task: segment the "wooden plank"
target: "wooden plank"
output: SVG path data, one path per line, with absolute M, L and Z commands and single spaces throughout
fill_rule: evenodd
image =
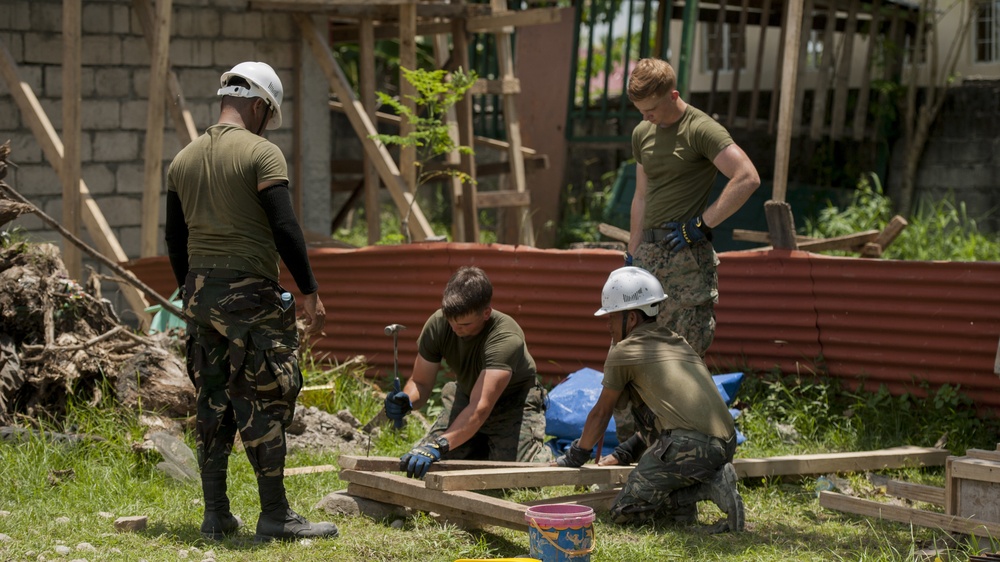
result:
M 324 35 L 318 30 L 309 17 L 297 13 L 293 16 L 327 77 L 334 92 L 343 103 L 346 114 L 361 142 L 366 153 L 371 158 L 400 212 L 407 220 L 411 236 L 416 241 L 422 241 L 435 235 L 414 197 L 413 193 L 409 191 L 395 164 L 384 145 L 376 142 L 369 137 L 377 132 L 365 109 L 355 96 L 347 79 L 339 65 L 336 61 Z
M 400 103 L 412 113 L 416 114 L 417 109 L 413 98 L 416 96 L 416 87 L 404 78 L 404 69 L 411 71 L 417 70 L 416 32 L 416 8 L 415 3 L 406 3 L 399 6 L 399 15 L 400 25 L 398 43 L 400 72 L 398 78 Z M 417 181 L 417 173 L 416 146 L 399 146 L 400 156 L 400 170 L 406 185 L 412 194 L 416 194 L 418 186 Z M 415 127 L 407 118 L 403 118 L 400 125 L 399 136 L 406 137 L 415 131 Z
M 375 74 L 375 24 L 370 17 L 361 18 L 361 27 L 358 33 L 358 74 L 359 78 L 358 91 L 369 120 L 374 124 L 376 119 Z M 362 152 L 362 156 L 365 192 L 365 219 L 368 224 L 368 244 L 373 245 L 382 239 L 382 213 L 378 198 L 379 186 L 378 171 L 367 152 Z
M 878 237 L 880 231 L 876 230 L 871 230 L 863 232 L 806 242 L 798 244 L 798 249 L 814 252 L 832 250 L 838 250 L 857 251 L 865 245 Z
M 465 239 L 464 217 L 461 208 L 462 182 L 459 176 L 453 175 L 448 178 L 447 184 L 451 194 L 452 224 L 451 228 L 452 240 L 460 241 Z M 448 38 L 442 35 L 435 35 L 432 40 L 435 62 L 438 68 L 443 68 L 447 66 L 451 51 L 448 45 Z M 447 128 L 449 138 L 455 147 L 460 146 L 456 110 L 453 104 L 447 110 L 442 119 Z M 461 153 L 456 149 L 444 155 L 444 163 L 455 170 L 461 170 Z
M 461 170 L 472 180 L 463 182 L 461 195 L 458 204 L 462 211 L 462 221 L 465 237 L 462 241 L 476 243 L 480 242 L 480 234 L 478 218 L 476 179 L 477 175 L 474 155 L 464 152 L 460 154 Z M 472 146 L 474 138 L 472 96 L 465 95 L 455 104 L 456 120 L 458 132 L 459 144 L 465 146 Z M 466 22 L 461 19 L 454 19 L 452 23 L 452 57 L 459 67 L 465 69 L 470 68 L 468 38 L 465 26 Z
M 365 457 L 353 455 L 341 455 L 338 460 L 339 466 L 346 470 L 350 470 L 374 472 L 381 472 L 400 471 L 399 465 L 400 457 Z M 516 469 L 540 467 L 539 463 L 491 461 L 455 460 L 443 460 L 432 464 L 430 468 L 432 472 L 439 471 L 470 470 L 496 468 Z
M 491 192 L 477 191 L 477 207 L 481 209 L 486 208 L 511 207 L 522 207 L 530 204 L 530 192 L 501 191 L 489 191 Z
M 516 488 L 529 486 L 538 487 L 567 485 L 586 486 L 595 484 L 617 486 L 623 485 L 633 467 L 585 465 L 579 468 L 567 468 L 544 466 L 517 469 L 499 468 L 430 473 L 425 476 L 426 487 L 435 490 L 478 490 Z
M 886 485 L 886 493 L 890 495 L 914 501 L 919 501 L 941 506 L 945 505 L 945 489 L 940 487 L 916 484 L 894 480 L 889 480 Z
M 814 0 L 804 0 L 801 17 L 803 20 L 799 28 L 798 52 L 795 67 L 798 74 L 802 75 L 806 74 L 808 63 L 808 50 L 809 36 L 815 20 L 814 15 Z M 790 124 L 790 132 L 800 131 L 803 118 L 803 110 L 806 86 L 804 80 L 796 80 L 796 84 L 794 100 L 794 107 Z M 791 57 L 790 52 L 786 52 L 786 57 Z
M 944 506 L 946 514 L 953 515 L 957 513 L 958 496 L 957 491 L 958 486 L 957 479 L 953 478 L 952 472 L 952 468 L 954 461 L 957 457 L 948 456 L 946 460 L 945 467 L 945 502 Z
M 797 94 L 797 85 L 799 66 L 798 61 L 803 12 L 802 0 L 789 0 L 787 7 L 784 48 L 780 87 L 780 101 L 772 199 L 780 202 L 785 200 L 787 185 L 792 132 Z M 772 241 L 778 238 L 772 235 Z M 771 221 L 768 220 L 770 230 Z
M 472 137 L 474 145 L 483 146 L 502 151 L 509 150 L 510 143 L 500 140 L 477 135 Z M 401 123 L 401 118 L 395 115 L 383 112 L 375 112 L 375 118 L 380 122 L 389 123 L 397 126 Z M 329 101 L 329 107 L 333 110 L 340 112 L 346 112 L 344 104 L 335 100 Z M 537 150 L 522 146 L 521 151 L 524 156 L 534 156 L 538 155 Z M 373 124 L 376 119 L 372 119 Z
M 599 223 L 598 228 L 599 232 L 603 235 L 614 240 L 628 244 L 630 240 L 630 235 L 629 231 L 604 223 Z
M 810 138 L 814 140 L 820 140 L 826 120 L 826 112 L 828 105 L 830 83 L 835 61 L 834 34 L 836 20 L 837 8 L 835 2 L 830 2 L 827 10 L 823 41 L 823 51 L 818 72 L 818 78 L 814 92 L 812 114 L 810 125 Z
M 390 491 L 354 483 L 350 483 L 346 489 L 349 495 L 401 506 L 437 515 L 463 528 L 477 528 L 489 525 L 512 528 L 519 530 L 524 530 L 510 521 L 492 517 L 489 511 L 479 512 L 454 507 L 425 498 L 400 497 L 400 495 Z
M 775 476 L 820 474 L 834 472 L 853 472 L 922 466 L 939 466 L 943 464 L 949 452 L 943 449 L 907 446 L 871 451 L 784 456 L 755 459 L 735 459 L 733 463 L 737 473 L 742 478 L 752 477 L 759 478 Z
M 522 145 L 520 125 L 515 94 L 502 95 L 503 113 L 507 140 L 510 146 L 507 152 L 507 159 L 511 166 L 511 173 L 508 177 L 513 184 L 515 191 L 522 193 L 527 191 L 527 186 L 524 167 L 523 155 L 520 150 Z M 499 242 L 515 243 L 535 246 L 535 239 L 529 206 L 518 208 L 507 213 L 503 231 L 498 227 Z M 504 82 L 515 79 L 511 33 L 505 28 L 496 28 L 494 37 L 497 56 L 498 74 Z M 503 14 L 507 9 L 507 0 L 491 0 L 490 4 L 495 14 Z M 556 9 L 549 9 L 545 11 L 554 12 L 558 16 Z M 521 10 L 518 15 L 525 14 Z
M 757 117 L 760 98 L 760 84 L 764 63 L 767 31 L 769 27 L 768 20 L 770 16 L 771 4 L 771 0 L 764 0 L 761 13 L 761 20 L 757 54 L 754 74 L 747 129 L 752 130 L 755 128 Z M 767 60 L 770 66 L 771 61 Z M 780 53 L 778 57 L 780 61 Z
M 496 80 L 478 79 L 467 92 L 468 95 L 481 95 L 488 94 L 495 95 L 518 94 L 521 92 L 520 81 L 515 77 Z
M 169 96 L 167 107 L 171 115 L 180 143 L 181 147 L 187 146 L 197 137 L 198 133 L 177 76 L 173 70 L 169 70 L 167 77 L 167 85 Z M 143 30 L 143 35 L 151 52 L 154 48 L 153 37 L 153 14 L 151 0 L 132 0 L 133 10 Z
M 143 193 L 141 204 L 140 257 L 152 257 L 158 255 L 160 232 L 159 223 L 161 194 L 163 190 L 163 137 L 167 75 L 169 68 L 169 53 L 172 10 L 172 0 L 156 0 L 155 19 L 153 23 L 153 45 L 149 81 L 149 95 L 147 111 L 146 136 L 144 146 L 144 174 Z
M 358 35 L 358 25 L 338 25 L 331 28 L 330 37 L 331 44 L 356 43 Z M 446 21 L 423 23 L 418 21 L 415 35 L 423 37 L 430 37 L 449 34 L 452 28 L 450 23 Z M 375 25 L 374 36 L 376 40 L 396 40 L 399 35 L 399 25 L 394 23 L 390 24 L 380 22 Z M 422 15 L 421 8 L 425 5 L 418 5 L 418 16 Z M 375 17 L 367 13 L 357 17 Z
M 64 146 L 30 86 L 20 78 L 16 64 L 5 44 L 0 43 L 0 71 L 15 102 L 46 157 L 61 178 L 64 172 L 63 157 Z M 122 248 L 96 203 L 91 196 L 85 182 L 81 178 L 79 185 L 82 207 L 82 220 L 99 252 L 110 261 L 121 263 L 128 261 L 128 257 Z M 135 287 L 127 283 L 120 283 L 119 287 L 142 327 L 148 326 L 151 318 L 145 310 L 149 305 L 142 293 Z
M 973 519 L 886 504 L 870 500 L 861 499 L 827 491 L 820 492 L 819 502 L 821 507 L 833 510 L 925 527 L 980 536 L 1000 536 L 1000 524 Z
M 857 24 L 857 14 L 860 7 L 860 0 L 851 0 L 848 10 L 848 14 L 841 42 L 840 58 L 836 70 L 834 100 L 831 116 L 830 135 L 831 139 L 836 140 L 841 138 L 845 125 L 849 84 L 852 67 L 854 41 Z
M 740 38 L 740 42 L 736 53 L 737 63 L 733 69 L 728 112 L 727 127 L 733 128 L 736 117 L 740 91 L 740 78 L 743 68 L 746 63 L 746 34 L 749 0 L 742 0 L 738 28 L 738 34 Z
M 1000 464 L 989 460 L 974 458 L 957 458 L 953 460 L 951 476 L 956 479 L 973 480 L 984 482 L 989 482 L 1000 483 Z
M 62 85 L 63 89 L 62 107 L 63 127 L 62 131 L 64 144 L 62 184 L 62 226 L 74 236 L 79 237 L 81 228 L 81 199 L 79 187 L 81 176 L 81 150 L 82 136 L 81 113 L 82 109 L 81 80 L 82 22 L 82 0 L 63 0 L 63 43 Z M 64 264 L 70 277 L 82 281 L 82 251 L 74 245 L 64 243 L 61 251 Z
M 341 479 L 351 483 L 388 492 L 383 498 L 370 498 L 398 505 L 411 505 L 414 501 L 430 503 L 439 506 L 461 511 L 467 520 L 473 521 L 479 518 L 488 518 L 491 524 L 505 526 L 512 529 L 523 530 L 527 528 L 524 518 L 526 506 L 505 500 L 467 491 L 441 491 L 426 488 L 422 481 L 390 473 L 379 473 L 350 470 L 345 470 L 340 473 Z
M 770 244 L 770 235 L 768 232 L 747 230 L 743 229 L 733 229 L 732 236 L 733 240 L 738 241 L 756 242 L 757 243 Z M 796 235 L 796 241 L 799 243 L 819 240 L 818 238 Z
M 561 22 L 561 8 L 541 8 L 513 11 L 507 11 L 505 2 L 498 5 L 495 0 L 491 0 L 491 4 L 494 14 L 486 16 L 476 16 L 468 18 L 464 29 L 470 33 L 490 33 L 509 32 L 506 28 L 551 24 Z
M 853 140 L 860 141 L 864 139 L 868 120 L 868 110 L 871 88 L 870 84 L 871 78 L 871 72 L 878 36 L 878 31 L 881 21 L 881 0 L 874 0 L 872 7 L 872 18 L 869 33 L 867 51 L 864 60 L 859 92 L 855 107 L 853 126 Z
M 311 474 L 328 472 L 339 471 L 340 467 L 336 465 L 316 465 L 312 466 L 285 468 L 283 472 L 284 476 L 290 476 Z
M 794 250 L 798 248 L 795 236 L 794 222 L 790 205 L 782 200 L 767 200 L 764 206 L 766 219 L 768 226 L 770 239 L 774 248 Z M 778 191 L 776 183 L 774 191 Z M 782 199 L 784 194 L 782 189 Z

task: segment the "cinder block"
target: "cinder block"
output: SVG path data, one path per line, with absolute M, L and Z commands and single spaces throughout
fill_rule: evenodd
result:
M 141 162 L 129 162 L 118 165 L 115 175 L 115 192 L 119 194 L 141 194 L 143 191 L 144 175 L 144 164 Z
M 111 32 L 115 34 L 127 34 L 131 32 L 131 11 L 128 5 L 115 4 L 111 6 Z
M 181 88 L 184 93 L 186 98 L 189 103 L 193 100 L 199 100 L 210 99 L 217 100 L 217 92 L 220 86 L 220 80 L 222 73 L 232 67 L 226 67 L 222 69 L 211 67 L 212 68 L 182 69 L 178 70 L 178 80 Z
M 211 40 L 205 39 L 175 39 L 171 41 L 170 50 L 170 59 L 172 64 L 177 61 L 185 66 L 206 67 L 213 66 L 213 44 Z
M 82 29 L 84 33 L 92 33 L 105 34 L 114 33 L 111 9 L 112 5 L 104 3 L 87 2 L 82 5 Z
M 135 259 L 141 256 L 141 226 L 129 226 L 113 229 L 123 250 L 130 259 Z
M 21 1 L 19 2 L 6 2 L 3 10 L 0 10 L 0 29 L 23 31 L 31 28 L 30 15 L 30 6 L 28 1 Z
M 126 36 L 122 38 L 123 54 L 121 63 L 127 66 L 144 66 L 148 68 L 151 63 L 150 49 L 143 37 Z M 142 33 L 140 29 L 139 33 Z
M 133 91 L 138 98 L 143 99 L 147 99 L 149 96 L 149 89 L 150 71 L 149 73 L 148 62 L 146 67 L 140 67 L 133 70 L 132 75 Z
M 83 101 L 81 117 L 82 128 L 93 130 L 116 130 L 120 129 L 120 102 L 115 99 L 107 99 L 91 98 Z
M 141 140 L 138 133 L 122 131 L 99 131 L 94 133 L 94 140 L 93 159 L 98 162 L 124 162 L 138 159 L 141 154 Z
M 63 98 L 63 74 L 61 66 L 43 66 L 44 80 L 44 89 L 43 96 L 49 98 Z M 95 68 L 91 67 L 81 67 L 80 74 L 80 93 L 82 98 L 86 98 L 94 95 L 95 89 Z
M 124 130 L 145 130 L 148 110 L 148 103 L 144 100 L 128 100 L 122 102 L 120 108 L 120 127 Z
M 274 41 L 290 41 L 297 40 L 300 34 L 298 26 L 289 15 L 278 13 L 272 13 L 265 19 L 264 30 L 264 39 Z M 323 29 L 324 22 L 320 20 L 319 24 Z
M 47 163 L 29 164 L 20 163 L 14 177 L 7 176 L 10 184 L 29 200 L 42 196 L 47 196 L 61 195 L 62 191 L 61 181 L 51 165 Z
M 126 98 L 131 95 L 131 72 L 129 69 L 120 67 L 99 67 L 93 70 L 94 94 L 99 97 Z
M 259 39 L 264 37 L 264 27 L 265 27 L 263 15 L 259 12 L 246 12 L 242 13 L 224 12 L 221 16 L 221 26 L 227 38 L 233 38 Z M 272 14 L 268 14 L 268 20 L 275 19 Z
M 0 28 L 0 40 L 7 48 L 12 58 L 19 63 L 24 60 L 23 53 L 24 53 L 23 44 L 23 33 L 17 32 L 9 32 L 4 29 Z M 7 92 L 5 81 L 0 80 L 0 93 Z
M 84 164 L 81 169 L 81 174 L 84 179 L 91 194 L 106 194 L 114 192 L 115 184 L 115 174 L 108 164 Z
M 214 9 L 184 9 L 175 11 L 175 22 L 176 37 L 189 38 L 216 38 L 222 33 L 220 13 Z
M 30 28 L 35 31 L 62 32 L 62 2 L 31 1 L 26 3 L 30 4 Z
M 40 145 L 36 141 L 30 131 L 23 129 L 17 130 L 8 130 L 0 131 L 0 141 L 5 142 L 10 139 L 11 145 L 11 153 L 8 159 L 20 166 L 26 164 L 39 163 L 43 162 L 43 156 Z M 17 168 L 8 168 L 8 182 L 11 183 L 17 180 Z
M 123 63 L 122 52 L 122 39 L 114 35 L 85 35 L 82 40 L 82 61 L 84 65 L 113 66 L 119 65 Z
M 46 116 L 58 133 L 62 128 L 62 104 L 60 99 L 55 99 L 43 98 L 38 101 Z
M 63 43 L 61 34 L 55 33 L 38 33 L 34 27 L 32 32 L 28 32 L 24 34 L 24 55 L 21 63 L 35 63 L 62 64 Z
M 138 225 L 141 218 L 141 198 L 116 195 L 104 196 L 94 198 L 108 222 L 109 226 L 116 227 Z
M 263 60 L 255 56 L 257 43 L 249 40 L 245 40 L 224 39 L 214 43 L 214 47 L 213 60 L 218 67 L 228 69 L 241 62 L 249 60 Z
M 294 58 L 293 53 L 297 46 L 295 43 L 272 41 L 264 41 L 257 44 L 257 59 L 268 63 L 278 72 L 280 77 L 285 81 L 291 82 L 291 69 L 293 68 Z
M 1 131 L 13 130 L 17 130 L 21 128 L 21 124 L 20 111 L 12 97 L 0 95 L 0 143 L 6 141 L 8 137 Z

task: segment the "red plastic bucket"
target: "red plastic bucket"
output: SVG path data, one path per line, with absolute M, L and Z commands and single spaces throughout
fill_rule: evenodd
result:
M 529 507 L 524 516 L 529 525 L 529 536 L 530 556 L 546 562 L 589 562 L 594 543 L 593 522 L 595 518 L 594 510 L 590 507 L 571 504 L 549 504 Z

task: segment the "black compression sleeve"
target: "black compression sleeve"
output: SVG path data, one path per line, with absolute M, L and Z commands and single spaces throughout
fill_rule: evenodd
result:
M 167 190 L 166 209 L 165 238 L 170 263 L 179 287 L 183 288 L 189 267 L 188 254 L 187 248 L 189 232 L 184 216 L 180 199 L 176 191 Z
M 307 295 L 318 291 L 318 286 L 311 268 L 302 231 L 295 217 L 287 182 L 283 182 L 268 187 L 257 193 L 268 219 L 279 255 L 292 275 L 301 293 Z

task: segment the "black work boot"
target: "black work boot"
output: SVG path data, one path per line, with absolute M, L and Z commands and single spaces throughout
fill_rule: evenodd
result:
M 329 522 L 311 523 L 289 507 L 285 493 L 282 476 L 275 477 L 258 477 L 258 483 L 262 512 L 258 520 L 254 541 L 258 543 L 276 540 L 293 540 L 301 538 L 334 538 L 338 536 L 339 531 L 335 524 Z
M 227 495 L 226 472 L 210 472 L 202 474 L 202 486 L 205 503 L 205 511 L 204 518 L 200 531 L 202 536 L 206 539 L 218 541 L 235 532 L 244 524 L 240 518 L 231 513 L 229 500 Z
M 745 525 L 744 503 L 737 489 L 738 478 L 732 463 L 726 463 L 717 471 L 712 480 L 707 483 L 708 496 L 727 516 L 728 531 L 736 533 L 744 531 Z

